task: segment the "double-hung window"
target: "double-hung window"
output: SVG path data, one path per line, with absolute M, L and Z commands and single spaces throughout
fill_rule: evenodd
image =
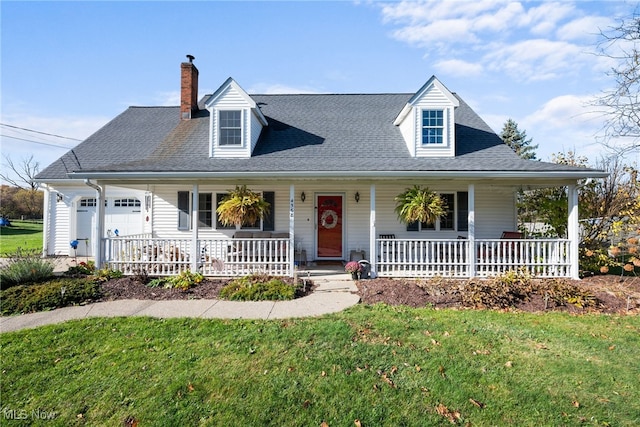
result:
M 212 193 L 198 193 L 198 227 L 211 228 L 213 225 L 213 210 Z M 188 191 L 178 191 L 178 229 L 183 230 L 189 230 L 191 227 L 191 200 L 192 194 Z
M 416 222 L 408 224 L 407 231 L 426 231 L 430 230 L 447 231 L 468 231 L 468 192 L 458 192 L 456 193 L 443 193 L 439 195 L 446 205 L 444 215 L 438 218 L 435 223 L 420 223 Z
M 241 110 L 221 110 L 219 113 L 219 146 L 238 146 L 242 144 L 242 114 Z
M 422 145 L 440 144 L 444 143 L 445 130 L 444 129 L 444 110 L 422 110 Z

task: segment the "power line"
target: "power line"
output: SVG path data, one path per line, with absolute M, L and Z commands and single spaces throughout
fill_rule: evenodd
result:
M 60 138 L 67 139 L 75 141 L 83 141 L 80 139 L 78 139 L 59 135 L 43 132 L 25 128 L 11 125 L 2 123 L 0 123 L 0 126 L 3 126 L 11 128 L 18 129 L 26 131 L 44 135 Z M 18 139 L 20 138 L 15 138 Z
M 0 136 L 4 138 L 9 138 L 24 141 L 42 145 L 50 146 L 53 147 L 67 150 L 71 147 L 67 147 L 48 143 L 37 141 L 21 138 L 12 136 L 4 135 L 0 135 Z

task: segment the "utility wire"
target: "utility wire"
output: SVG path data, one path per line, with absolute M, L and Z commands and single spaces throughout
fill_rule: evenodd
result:
M 71 147 L 67 147 L 43 142 L 26 139 L 12 136 L 4 135 L 0 135 L 0 136 L 4 138 L 8 138 L 29 142 L 58 148 L 67 150 Z
M 20 127 L 2 123 L 0 123 L 0 126 L 3 126 L 11 128 L 18 129 L 26 131 L 40 134 L 59 138 L 67 139 L 75 141 L 81 141 L 83 140 L 79 139 L 48 133 L 34 130 Z M 18 139 L 20 138 L 15 138 Z

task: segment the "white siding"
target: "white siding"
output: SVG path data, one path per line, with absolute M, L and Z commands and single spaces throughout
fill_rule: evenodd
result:
M 476 227 L 475 237 L 482 239 L 499 239 L 503 231 L 517 231 L 516 217 L 515 196 L 513 191 L 505 188 L 477 185 L 475 205 L 476 211 L 475 217 Z
M 60 202 L 56 202 L 56 194 L 52 192 L 51 209 L 52 211 L 51 215 L 49 247 L 53 249 L 49 254 L 56 255 L 70 255 L 71 250 L 70 243 L 72 239 L 70 237 L 70 213 L 72 208 L 71 205 L 66 197 Z
M 262 130 L 262 125 L 256 116 L 251 110 L 249 110 L 250 122 L 251 125 L 250 129 L 250 133 L 248 138 L 250 139 L 250 149 L 251 153 L 252 153 L 258 141 L 260 134 Z
M 399 127 L 401 133 L 409 151 L 411 156 L 414 157 L 416 154 L 416 144 L 415 140 L 417 120 L 416 118 L 417 114 L 417 109 L 412 109 L 412 110 Z
M 235 86 L 231 85 L 220 95 L 215 104 L 210 107 L 210 122 L 212 139 L 211 144 L 211 156 L 218 158 L 249 158 L 256 144 L 262 128 L 261 124 L 255 115 L 241 92 Z M 238 110 L 242 111 L 242 127 L 243 133 L 241 146 L 220 146 L 218 142 L 218 114 L 220 110 Z
M 455 153 L 454 108 L 449 99 L 436 87 L 432 86 L 414 106 L 416 112 L 415 117 L 415 131 L 416 157 L 453 157 Z M 445 127 L 443 136 L 445 141 L 443 145 L 426 146 L 422 144 L 422 109 L 444 109 L 444 123 Z
M 433 84 L 416 100 L 413 102 L 411 110 L 399 125 L 400 130 L 412 156 L 419 157 L 451 157 L 455 156 L 455 122 L 454 118 L 455 110 L 455 106 L 451 99 L 442 91 L 438 85 Z M 422 111 L 427 109 L 444 110 L 444 119 L 443 144 L 422 145 Z

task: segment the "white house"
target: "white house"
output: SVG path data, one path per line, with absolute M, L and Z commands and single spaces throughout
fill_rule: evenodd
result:
M 250 95 L 231 77 L 214 93 L 198 99 L 198 71 L 191 58 L 181 65 L 181 107 L 131 107 L 37 175 L 45 190 L 45 222 L 44 247 L 47 255 L 73 255 L 69 241 L 79 240 L 78 254 L 95 255 L 97 262 L 132 273 L 144 268 L 150 274 L 173 274 L 187 268 L 213 275 L 232 275 L 255 271 L 291 275 L 295 265 L 306 261 L 368 259 L 375 274 L 390 276 L 486 276 L 522 266 L 538 276 L 578 277 L 578 190 L 581 179 L 606 177 L 603 171 L 520 159 L 458 95 L 449 91 L 434 75 L 415 94 L 316 94 Z M 569 194 L 568 239 L 520 239 L 516 231 L 515 195 L 519 189 L 566 186 Z M 224 227 L 217 221 L 216 206 L 225 194 L 239 184 L 259 192 L 272 205 L 269 217 L 241 230 Z M 416 184 L 438 192 L 447 204 L 447 213 L 434 224 L 401 224 L 394 212 L 396 195 Z

